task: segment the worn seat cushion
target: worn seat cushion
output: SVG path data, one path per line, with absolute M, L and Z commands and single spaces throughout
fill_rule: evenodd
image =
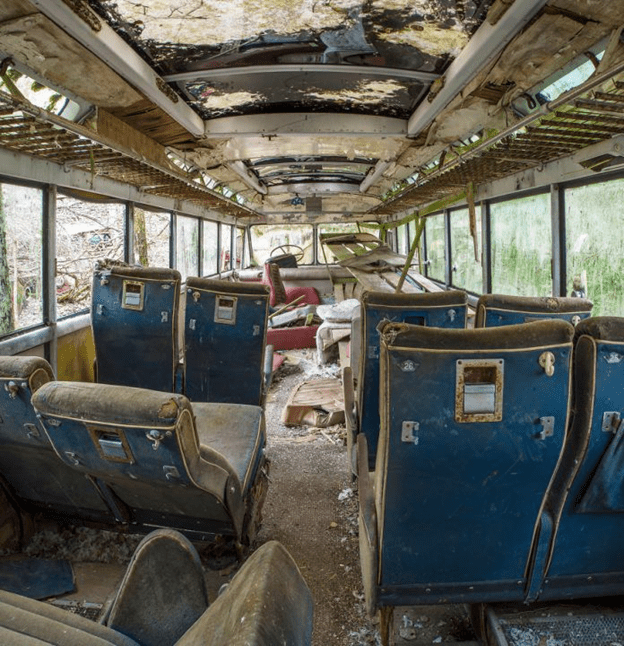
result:
M 134 640 L 116 631 L 82 617 L 47 604 L 5 591 L 0 591 L 0 642 L 5 646 L 46 646 L 50 645 L 77 646 L 138 646 Z
M 508 349 L 541 347 L 551 345 L 561 345 L 570 343 L 574 335 L 574 327 L 565 320 L 550 319 L 541 321 L 492 328 L 462 329 L 431 328 L 403 323 L 386 323 L 382 329 L 382 343 L 396 347 L 423 348 L 430 350 L 463 350 L 468 347 L 472 350 Z
M 212 292 L 221 293 L 230 293 L 242 296 L 248 295 L 256 297 L 269 295 L 270 290 L 268 285 L 261 283 L 218 280 L 206 278 L 188 277 L 186 283 L 187 289 L 195 289 Z
M 43 384 L 54 379 L 54 374 L 50 365 L 45 359 L 33 356 L 0 356 L 0 379 L 14 379 L 27 380 L 32 393 L 35 391 Z
M 121 277 L 134 279 L 157 280 L 181 282 L 181 275 L 178 270 L 169 268 L 132 266 L 119 261 L 102 261 L 98 263 L 98 269 L 105 272 L 108 271 L 112 275 Z
M 76 382 L 52 382 L 32 400 L 38 412 L 48 415 L 66 416 L 71 410 L 71 418 L 86 420 L 98 419 L 103 422 L 118 425 L 147 425 L 159 428 L 173 426 L 184 410 L 190 409 L 190 403 L 187 398 L 181 395 L 125 386 Z
M 362 302 L 367 307 L 381 307 L 414 308 L 418 307 L 427 308 L 461 306 L 466 306 L 467 302 L 467 293 L 461 290 L 449 290 L 440 292 L 429 292 L 418 294 L 367 291 L 362 296 Z
M 594 317 L 585 319 L 578 323 L 575 329 L 575 335 L 577 339 L 583 335 L 587 335 L 596 339 L 619 343 L 624 342 L 624 318 L 612 316 L 605 316 L 601 317 Z
M 260 407 L 248 405 L 219 403 L 194 403 L 193 408 L 202 457 L 209 458 L 204 456 L 206 446 L 223 456 L 231 466 L 239 479 L 243 495 L 247 492 L 253 481 L 256 469 L 266 443 L 265 427 L 263 413 Z
M 477 304 L 475 327 L 482 327 L 486 326 L 486 312 L 500 310 L 506 312 L 516 312 L 522 314 L 530 314 L 546 316 L 550 315 L 556 316 L 568 313 L 575 313 L 589 315 L 593 306 L 592 302 L 587 299 L 572 297 L 531 297 L 495 294 L 484 294 L 479 297 Z

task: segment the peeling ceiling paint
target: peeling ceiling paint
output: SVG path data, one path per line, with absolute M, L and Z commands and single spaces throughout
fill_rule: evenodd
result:
M 460 52 L 462 47 L 469 41 L 469 34 L 464 31 L 460 28 L 445 29 L 429 24 L 423 24 L 415 27 L 407 28 L 397 33 L 393 33 L 389 34 L 385 33 L 379 34 L 380 38 L 400 44 L 406 44 L 414 47 L 428 54 L 435 56 L 441 56 L 445 54 L 450 54 L 454 57 Z
M 412 68 L 436 63 L 427 60 L 427 55 L 438 57 L 456 53 L 478 25 L 490 2 L 443 0 L 206 0 L 153 0 L 149 3 L 137 0 L 91 0 L 91 4 L 158 62 L 176 67 L 176 60 L 185 53 L 199 61 L 220 60 L 218 66 L 232 64 L 247 49 L 247 57 L 288 45 L 292 46 L 278 54 L 278 62 L 362 63 Z M 407 46 L 424 55 L 420 57 L 389 49 L 390 45 Z
M 395 80 L 379 81 L 362 81 L 358 83 L 357 87 L 352 90 L 333 91 L 331 90 L 318 90 L 312 89 L 308 92 L 309 96 L 315 97 L 321 99 L 333 99 L 338 102 L 379 103 L 383 103 L 397 94 L 405 91 L 405 86 Z
M 257 107 L 257 103 L 266 102 L 266 97 L 261 94 L 242 91 L 238 91 L 227 93 L 214 88 L 205 83 L 194 85 L 192 84 L 186 87 L 197 99 L 203 108 L 207 110 L 219 110 L 245 106 L 251 104 Z
M 130 0 L 113 0 L 100 3 L 105 7 L 115 10 L 126 23 L 134 26 L 136 31 L 143 39 L 171 43 L 195 45 L 218 45 L 225 42 L 244 41 L 256 38 L 260 32 L 274 32 L 277 25 L 282 34 L 295 34 L 301 31 L 335 29 L 343 25 L 349 11 L 358 7 L 361 3 L 356 0 L 219 0 L 152 0 L 148 3 Z

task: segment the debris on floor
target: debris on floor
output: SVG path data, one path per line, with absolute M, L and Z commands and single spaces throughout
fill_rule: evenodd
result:
M 320 379 L 301 383 L 294 388 L 282 413 L 282 423 L 288 426 L 308 425 L 323 428 L 344 422 L 344 403 L 342 391 L 342 385 L 339 379 Z

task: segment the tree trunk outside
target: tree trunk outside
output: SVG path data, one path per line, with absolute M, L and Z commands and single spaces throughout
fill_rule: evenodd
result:
M 8 262 L 7 235 L 7 224 L 2 195 L 0 190 L 0 334 L 4 334 L 14 330 L 14 317 L 12 299 L 12 293 L 10 277 L 10 270 Z
M 142 267 L 149 267 L 148 250 L 146 228 L 145 213 L 141 210 L 135 208 L 134 217 L 134 225 L 137 260 Z

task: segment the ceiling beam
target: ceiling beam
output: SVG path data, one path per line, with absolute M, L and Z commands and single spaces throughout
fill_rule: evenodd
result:
M 366 77 L 385 77 L 409 79 L 429 84 L 439 78 L 438 74 L 414 70 L 376 66 L 317 64 L 276 64 L 274 65 L 259 65 L 235 67 L 227 67 L 190 71 L 167 75 L 162 78 L 168 82 L 183 82 L 199 80 L 213 80 L 224 79 L 229 80 L 238 76 L 259 75 L 263 76 L 282 73 L 292 74 L 305 73 L 337 74 L 343 76 L 356 75 Z
M 43 14 L 74 38 L 157 105 L 194 136 L 202 136 L 204 131 L 203 121 L 127 43 L 104 21 L 94 14 L 94 21 L 100 22 L 97 30 L 84 21 L 62 0 L 31 0 L 32 4 Z
M 480 71 L 484 69 L 545 5 L 548 0 L 515 0 L 494 26 L 487 21 L 483 22 L 460 53 L 451 64 L 443 76 L 444 85 L 431 101 L 423 101 L 409 119 L 407 127 L 408 136 L 416 136 L 423 131 L 466 86 Z
M 338 193 L 348 193 L 359 194 L 359 184 L 355 183 L 341 182 L 304 182 L 300 183 L 292 183 L 288 184 L 284 183 L 274 186 L 268 186 L 268 195 L 292 194 L 301 196 L 322 195 L 328 195 L 332 196 Z
M 265 183 L 258 179 L 256 175 L 248 169 L 246 165 L 241 160 L 236 160 L 228 163 L 227 165 L 232 171 L 236 173 L 247 186 L 257 192 L 263 195 L 267 195 L 267 187 Z
M 397 118 L 352 114 L 316 113 L 273 113 L 267 114 L 224 117 L 205 121 L 205 138 L 217 138 L 247 136 L 255 137 L 277 135 L 302 136 L 352 136 L 405 137 L 407 133 L 405 120 Z

